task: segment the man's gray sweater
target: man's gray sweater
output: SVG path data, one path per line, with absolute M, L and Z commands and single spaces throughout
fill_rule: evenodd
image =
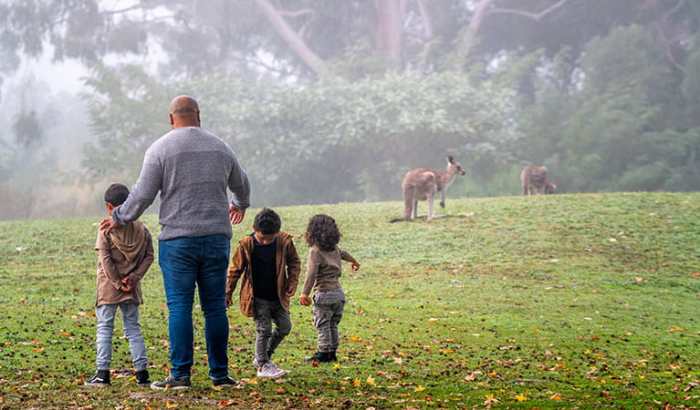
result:
M 113 220 L 122 225 L 136 220 L 152 203 L 160 190 L 160 206 L 159 217 L 162 228 L 159 239 L 166 240 L 182 237 L 195 237 L 208 235 L 221 234 L 231 238 L 232 230 L 228 215 L 228 202 L 227 187 L 235 194 L 231 204 L 245 210 L 249 205 L 249 196 L 250 190 L 247 175 L 241 167 L 231 148 L 224 142 L 212 133 L 199 127 L 185 127 L 173 129 L 153 143 L 146 152 L 140 175 L 136 184 L 125 202 L 113 211 Z

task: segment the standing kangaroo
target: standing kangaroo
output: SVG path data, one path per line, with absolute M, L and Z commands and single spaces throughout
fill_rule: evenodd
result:
M 440 207 L 445 208 L 446 191 L 454 180 L 457 174 L 461 175 L 465 175 L 464 167 L 451 156 L 447 156 L 447 171 L 439 171 L 423 168 L 415 169 L 406 173 L 402 182 L 402 188 L 405 204 L 405 212 L 404 216 L 407 221 L 417 217 L 417 205 L 419 200 L 428 200 L 428 209 L 427 220 L 431 220 L 434 216 L 433 209 L 434 198 L 435 194 L 439 192 L 441 196 Z
M 521 173 L 520 177 L 523 193 L 523 195 L 553 194 L 557 187 L 548 179 L 547 168 L 544 166 L 529 165 L 524 167 Z

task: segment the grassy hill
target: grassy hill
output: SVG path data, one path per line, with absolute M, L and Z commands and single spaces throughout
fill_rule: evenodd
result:
M 96 219 L 0 222 L 0 407 L 150 407 L 155 408 L 236 406 L 407 408 L 494 406 L 531 408 L 572 407 L 658 408 L 668 401 L 675 407 L 699 407 L 700 399 L 700 194 L 597 194 L 450 200 L 446 212 L 450 216 L 430 222 L 387 223 L 402 212 L 399 202 L 279 208 L 286 230 L 300 238 L 309 216 L 321 212 L 335 216 L 344 232 L 343 245 L 363 263 L 360 273 L 345 271 L 342 280 L 349 298 L 341 330 L 340 366 L 310 367 L 302 358 L 314 351 L 315 338 L 310 309 L 300 306 L 295 298 L 292 308 L 293 329 L 274 359 L 291 373 L 282 383 L 256 380 L 251 366 L 254 335 L 253 323 L 231 308 L 231 375 L 246 381 L 242 388 L 227 392 L 212 389 L 206 377 L 206 361 L 200 309 L 194 310 L 197 324 L 194 389 L 184 393 L 160 393 L 137 388 L 130 377 L 116 378 L 111 389 L 96 391 L 80 388 L 81 381 L 94 370 L 94 292 Z M 167 315 L 160 271 L 156 264 L 145 278 L 142 322 L 155 378 L 163 377 L 167 369 Z M 117 336 L 113 364 L 116 370 L 130 368 L 127 341 Z M 156 217 L 144 218 L 150 229 L 157 231 Z M 307 254 L 302 239 L 296 241 L 301 255 Z M 234 234 L 239 237 L 245 232 L 237 227 Z

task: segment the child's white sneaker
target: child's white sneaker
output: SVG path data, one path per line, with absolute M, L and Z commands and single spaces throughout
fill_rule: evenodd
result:
M 270 378 L 272 379 L 282 377 L 288 373 L 281 369 L 276 365 L 270 361 L 268 361 L 258 368 L 257 373 L 257 378 Z

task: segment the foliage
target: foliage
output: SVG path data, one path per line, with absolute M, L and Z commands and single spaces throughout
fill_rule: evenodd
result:
M 110 389 L 88 390 L 78 385 L 94 371 L 94 332 L 95 253 L 92 249 L 98 218 L 44 221 L 0 222 L 0 306 L 4 312 L 0 327 L 0 407 L 45 407 L 258 408 L 383 408 L 428 407 L 461 408 L 484 407 L 487 401 L 506 408 L 656 408 L 667 401 L 673 409 L 698 403 L 700 385 L 697 312 L 700 307 L 700 264 L 697 254 L 700 194 L 582 194 L 542 197 L 457 200 L 448 202 L 447 217 L 430 222 L 388 224 L 387 220 L 401 214 L 401 202 L 279 208 L 285 230 L 300 238 L 310 216 L 320 211 L 336 218 L 343 234 L 342 245 L 363 263 L 359 273 L 345 269 L 341 279 L 348 298 L 342 323 L 338 365 L 311 366 L 302 360 L 316 348 L 310 309 L 293 302 L 291 312 L 294 328 L 275 354 L 275 362 L 291 372 L 280 384 L 255 378 L 251 364 L 255 325 L 234 307 L 228 311 L 231 326 L 229 357 L 231 376 L 244 381 L 243 388 L 223 391 L 212 389 L 207 373 L 201 309 L 194 309 L 196 327 L 193 390 L 183 393 L 143 391 L 125 371 L 131 367 L 126 339 L 114 337 L 113 384 Z M 167 309 L 157 262 L 144 278 L 145 303 L 140 312 L 154 379 L 167 373 Z M 143 220 L 157 236 L 157 219 L 150 215 Z M 301 255 L 307 252 L 304 241 L 295 242 Z M 235 228 L 236 238 L 248 231 Z M 115 334 L 121 334 L 119 318 Z
M 567 48 L 544 63 L 547 74 L 535 76 L 533 81 L 534 93 L 532 99 L 521 98 L 520 128 L 523 134 L 522 157 L 550 165 L 564 190 L 579 191 L 695 190 L 698 185 L 693 180 L 700 165 L 696 158 L 697 130 L 686 126 L 692 123 L 683 111 L 692 112 L 693 100 L 681 98 L 679 76 L 667 62 L 648 29 L 638 26 L 615 28 L 608 36 L 594 39 L 587 44 L 580 62 L 572 64 Z M 518 59 L 532 60 L 531 54 Z M 689 80 L 683 83 L 692 88 Z M 695 75 L 688 71 L 688 77 Z
M 350 82 L 340 79 L 331 79 L 303 87 L 248 82 L 233 76 L 214 76 L 186 84 L 160 85 L 129 67 L 119 72 L 106 72 L 92 84 L 98 92 L 109 90 L 94 100 L 91 110 L 100 142 L 89 147 L 85 164 L 95 175 L 136 175 L 145 147 L 166 130 L 166 103 L 173 92 L 191 92 L 200 100 L 204 125 L 223 137 L 237 152 L 252 178 L 257 202 L 278 204 L 339 201 L 396 197 L 402 173 L 412 167 L 436 164 L 442 169 L 447 153 L 453 153 L 468 165 L 469 155 L 496 158 L 505 156 L 501 148 L 517 138 L 515 131 L 506 127 L 513 114 L 509 91 L 496 89 L 488 81 L 475 88 L 461 73 L 448 72 L 427 76 L 390 74 L 382 78 Z

